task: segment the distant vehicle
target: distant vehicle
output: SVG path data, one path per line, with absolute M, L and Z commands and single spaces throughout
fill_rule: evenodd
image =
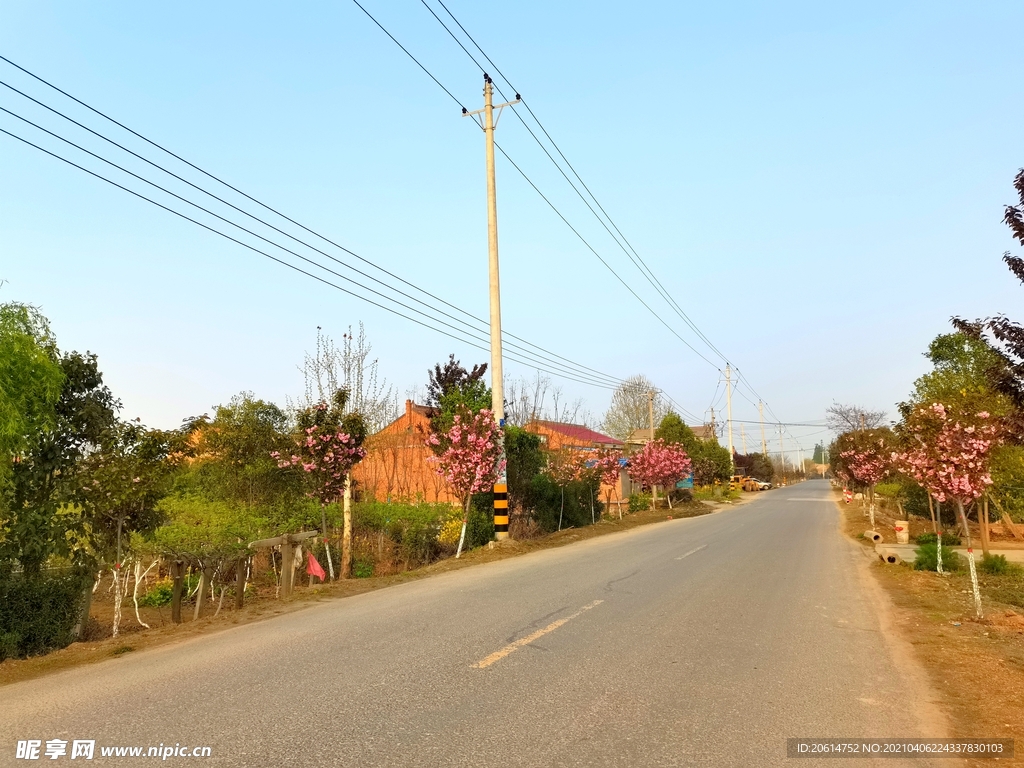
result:
M 772 488 L 773 486 L 771 482 L 763 481 L 758 481 L 759 489 L 762 490 L 767 490 Z
M 729 486 L 730 490 L 734 490 L 741 489 L 745 491 L 752 492 L 762 490 L 759 481 L 752 477 L 740 475 L 734 475 L 730 480 Z

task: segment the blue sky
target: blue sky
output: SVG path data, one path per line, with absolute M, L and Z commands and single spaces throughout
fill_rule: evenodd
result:
M 892 411 L 927 365 L 920 353 L 952 316 L 1020 315 L 1021 293 L 998 258 L 1014 244 L 999 219 L 1024 156 L 1019 140 L 1023 109 L 1013 82 L 1024 7 L 1019 2 L 963 3 L 473 3 L 446 3 L 529 102 L 590 188 L 675 299 L 783 420 L 819 420 L 833 399 Z M 0 53 L 330 238 L 477 315 L 486 316 L 486 220 L 482 133 L 353 3 L 91 4 L 6 1 Z M 167 428 L 246 389 L 278 403 L 302 393 L 300 365 L 320 326 L 334 338 L 362 320 L 384 374 L 400 395 L 425 384 L 427 368 L 452 352 L 468 363 L 487 355 L 322 286 L 0 135 L 0 299 L 37 303 L 50 319 L 63 349 L 94 350 L 127 415 Z M 720 394 L 719 371 L 689 350 L 633 299 L 500 155 L 498 177 L 504 328 L 562 355 L 620 378 L 643 372 L 692 414 L 702 416 Z M 588 241 L 680 335 L 715 360 L 626 259 L 512 115 L 503 116 L 497 140 Z M 367 8 L 470 109 L 480 107 L 480 73 L 419 2 L 365 0 Z M 163 163 L 165 157 L 0 62 L 0 78 Z M 1 87 L 0 104 L 119 162 L 124 155 Z M 73 158 L 81 155 L 0 112 L 0 126 Z M 582 397 L 597 417 L 607 408 L 610 391 L 562 381 L 567 397 Z M 756 420 L 756 393 L 734 397 L 735 418 Z M 808 447 L 826 435 L 808 428 L 791 430 Z M 508 375 L 531 375 L 529 368 L 506 362 Z

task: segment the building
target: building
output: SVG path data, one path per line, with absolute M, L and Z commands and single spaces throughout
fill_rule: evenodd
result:
M 367 438 L 364 444 L 367 454 L 352 470 L 357 492 L 364 497 L 385 501 L 395 500 L 456 503 L 456 499 L 447 482 L 436 473 L 429 459 L 434 454 L 425 443 L 430 431 L 431 408 L 407 400 L 405 413 L 393 422 Z
M 605 449 L 623 450 L 625 446 L 621 441 L 581 425 L 534 419 L 524 428 L 540 437 L 542 449 L 549 451 L 571 450 L 590 451 Z M 619 502 L 629 497 L 631 490 L 631 483 L 624 468 L 617 483 L 613 485 L 601 483 L 599 494 L 609 503 L 617 503 L 613 497 Z

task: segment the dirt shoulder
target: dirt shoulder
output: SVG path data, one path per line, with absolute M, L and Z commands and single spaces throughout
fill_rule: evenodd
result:
M 183 624 L 171 623 L 168 608 L 141 608 L 139 617 L 151 627 L 147 630 L 137 622 L 130 593 L 123 605 L 122 631 L 117 638 L 107 636 L 84 642 L 77 642 L 68 647 L 45 655 L 23 659 L 9 659 L 0 663 L 0 686 L 39 677 L 84 664 L 93 663 L 128 653 L 166 645 L 304 609 L 319 603 L 358 595 L 395 585 L 481 564 L 519 556 L 539 550 L 555 548 L 668 520 L 700 516 L 735 507 L 739 501 L 730 504 L 695 502 L 679 505 L 672 509 L 662 508 L 603 519 L 595 525 L 577 529 L 570 529 L 528 540 L 512 540 L 468 551 L 460 559 L 448 558 L 417 569 L 389 576 L 351 579 L 320 585 L 297 587 L 294 597 L 284 600 L 265 592 L 247 603 L 241 610 L 234 610 L 228 598 L 217 616 L 206 615 L 193 622 L 191 605 L 183 605 Z M 104 580 L 93 596 L 92 617 L 108 636 L 114 603 L 107 594 L 108 583 Z
M 911 648 L 916 660 L 924 667 L 941 712 L 948 718 L 952 737 L 1015 738 L 1018 755 L 1012 764 L 1024 764 L 1024 610 L 1018 605 L 1000 601 L 1000 597 L 1016 600 L 1015 592 L 1008 588 L 1006 579 L 981 577 L 985 619 L 975 620 L 969 578 L 964 574 L 939 575 L 933 572 L 916 571 L 909 565 L 885 565 L 875 556 L 874 547 L 861 537 L 868 525 L 860 504 L 844 504 L 837 494 L 836 500 L 845 533 L 860 544 L 871 561 L 869 572 L 891 600 L 891 627 Z M 966 765 L 992 765 L 992 760 L 967 760 Z M 923 531 L 928 521 L 916 521 Z M 887 533 L 885 538 L 891 542 L 894 536 Z M 882 521 L 876 528 L 886 531 Z

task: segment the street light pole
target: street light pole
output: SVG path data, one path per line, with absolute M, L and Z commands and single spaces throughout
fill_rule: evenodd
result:
M 519 103 L 519 94 L 514 101 L 495 106 L 493 102 L 493 86 L 491 78 L 484 73 L 484 109 L 471 112 L 463 109 L 463 116 L 483 115 L 483 119 L 475 118 L 485 134 L 488 210 L 489 289 L 492 413 L 499 428 L 498 437 L 500 445 L 499 464 L 501 470 L 494 486 L 494 523 L 496 540 L 508 539 L 509 512 L 508 508 L 507 477 L 503 436 L 504 416 L 500 292 L 494 151 L 495 107 L 500 112 L 504 107 Z

